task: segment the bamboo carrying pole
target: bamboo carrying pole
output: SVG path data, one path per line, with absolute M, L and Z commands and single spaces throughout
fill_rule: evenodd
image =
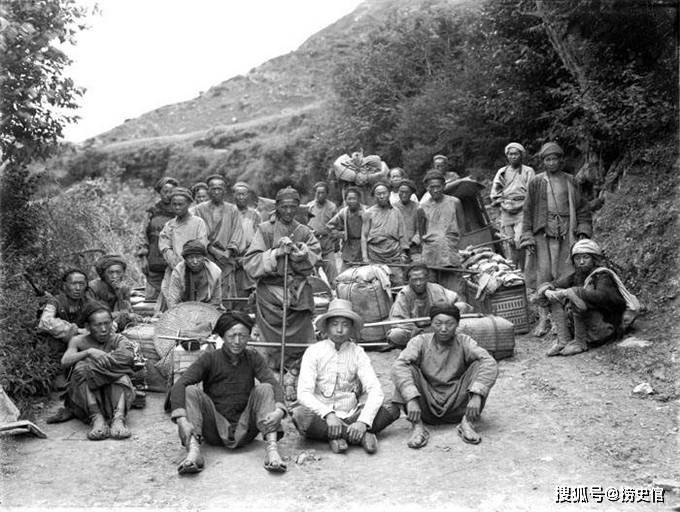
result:
M 284 365 L 285 357 L 286 337 L 287 323 L 288 301 L 288 270 L 289 256 L 287 251 L 284 256 L 284 272 L 283 295 L 283 305 L 282 332 L 280 348 L 281 348 L 280 361 L 280 383 L 283 388 L 284 382 Z
M 461 273 L 478 274 L 479 272 L 474 270 L 470 270 L 461 268 L 451 267 L 442 267 L 428 266 L 429 270 L 454 272 Z M 410 268 L 414 264 L 392 263 L 386 263 L 384 264 L 391 267 L 406 268 Z M 347 265 L 356 266 L 363 266 L 370 265 L 370 263 L 360 262 L 348 262 Z

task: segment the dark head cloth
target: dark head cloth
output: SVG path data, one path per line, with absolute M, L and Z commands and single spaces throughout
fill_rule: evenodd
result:
M 400 181 L 399 186 L 399 187 L 404 186 L 408 186 L 413 194 L 414 193 L 416 192 L 416 186 L 413 180 L 409 179 L 404 179 Z
M 117 264 L 122 266 L 124 271 L 127 269 L 127 265 L 122 255 L 114 254 L 103 255 L 96 263 L 95 266 L 97 273 L 101 278 L 108 267 Z
M 564 152 L 562 149 L 557 143 L 553 142 L 546 142 L 541 148 L 539 152 L 539 157 L 542 159 L 546 157 L 551 154 L 556 154 L 560 156 L 564 156 Z
M 425 175 L 422 182 L 426 183 L 431 180 L 440 180 L 445 183 L 445 178 L 444 176 L 440 171 L 436 170 L 429 170 Z
M 323 181 L 319 181 L 314 184 L 313 189 L 315 192 L 319 187 L 323 187 L 326 191 L 327 193 L 329 190 L 329 186 L 327 182 Z
M 209 176 L 206 178 L 206 183 L 209 184 L 211 180 L 220 180 L 226 184 L 226 178 L 223 176 L 218 174 L 214 174 Z
M 183 187 L 176 187 L 171 193 L 171 198 L 178 195 L 187 198 L 188 201 L 191 202 L 193 201 L 193 196 L 191 192 L 187 189 Z
M 85 305 L 82 312 L 83 318 L 89 321 L 91 316 L 96 313 L 101 311 L 105 311 L 111 314 L 111 309 L 106 305 L 100 302 L 89 300 Z
M 377 187 L 382 186 L 386 187 L 388 191 L 390 190 L 390 186 L 386 181 L 382 181 L 382 180 L 377 182 L 372 186 L 371 191 L 371 195 L 374 195 Z
M 208 190 L 208 186 L 207 183 L 203 182 L 198 182 L 192 186 L 190 190 L 191 190 L 192 194 L 195 195 L 197 191 L 201 189 Z
M 286 187 L 279 190 L 276 195 L 276 204 L 284 200 L 290 199 L 300 202 L 300 196 L 298 192 L 294 188 L 290 187 Z
M 253 322 L 248 315 L 237 311 L 230 311 L 221 315 L 218 319 L 213 330 L 213 333 L 223 337 L 226 332 L 234 326 L 238 324 L 242 324 L 249 330 L 251 330 L 253 326 Z
M 175 179 L 171 177 L 161 177 L 156 183 L 154 187 L 156 191 L 156 192 L 160 192 L 163 186 L 167 185 L 165 184 L 170 184 L 176 187 L 179 185 L 179 182 Z
M 183 257 L 194 254 L 194 255 L 198 254 L 199 255 L 207 256 L 207 252 L 206 247 L 203 243 L 198 240 L 188 240 L 184 245 L 182 249 L 182 255 Z
M 448 305 L 444 304 L 440 305 L 438 304 L 430 307 L 430 317 L 432 320 L 436 316 L 440 314 L 444 314 L 448 316 L 454 317 L 458 321 L 460 321 L 460 311 L 457 306 L 452 304 Z

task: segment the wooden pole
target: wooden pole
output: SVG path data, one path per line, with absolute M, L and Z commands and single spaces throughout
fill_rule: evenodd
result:
M 284 367 L 285 357 L 286 337 L 287 323 L 288 301 L 288 270 L 289 256 L 287 252 L 284 255 L 284 272 L 283 295 L 283 311 L 282 326 L 280 364 L 280 383 L 283 388 L 284 381 Z

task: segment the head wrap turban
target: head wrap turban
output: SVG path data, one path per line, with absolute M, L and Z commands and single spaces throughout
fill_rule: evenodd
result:
M 176 187 L 179 185 L 179 182 L 175 179 L 171 177 L 161 177 L 156 183 L 154 187 L 154 188 L 156 192 L 160 192 L 163 187 L 167 184 L 170 184 Z
M 444 175 L 439 171 L 437 170 L 429 170 L 425 175 L 422 181 L 426 184 L 428 181 L 433 180 L 441 180 L 443 184 L 444 181 L 445 183 L 445 179 Z
M 453 317 L 458 321 L 460 321 L 460 311 L 456 305 L 450 304 L 438 304 L 430 307 L 430 318 L 433 319 L 436 315 L 442 314 Z
M 188 240 L 184 245 L 182 249 L 182 256 L 185 257 L 189 255 L 196 254 L 200 255 L 207 256 L 207 252 L 206 248 L 204 244 L 198 240 Z
M 207 190 L 208 189 L 208 185 L 204 182 L 199 182 L 195 184 L 190 189 L 194 197 L 199 189 L 203 189 Z
M 102 278 L 106 269 L 113 265 L 117 264 L 122 266 L 125 272 L 127 265 L 122 255 L 114 254 L 109 254 L 103 256 L 96 262 L 95 267 L 98 275 Z
M 582 239 L 575 243 L 571 250 L 571 254 L 572 258 L 578 254 L 587 254 L 594 255 L 600 257 L 602 256 L 602 251 L 598 244 L 594 241 L 590 239 Z
M 404 179 L 400 181 L 399 186 L 399 187 L 403 186 L 407 186 L 411 189 L 412 193 L 416 193 L 416 186 L 413 180 L 409 179 Z
M 239 181 L 234 184 L 232 188 L 232 191 L 234 191 L 238 188 L 244 188 L 250 191 L 250 185 L 247 183 L 243 181 Z
M 522 156 L 525 156 L 526 152 L 525 148 L 520 144 L 515 142 L 510 142 L 512 143 L 507 144 L 505 148 L 504 153 L 507 157 L 509 151 L 512 149 L 516 149 L 520 152 Z
M 183 187 L 176 187 L 172 192 L 170 196 L 171 198 L 175 196 L 182 196 L 186 198 L 189 202 L 193 202 L 193 196 L 189 190 Z
M 556 154 L 563 157 L 564 152 L 558 144 L 554 142 L 546 142 L 541 148 L 539 152 L 539 157 L 542 159 L 552 154 Z
M 382 180 L 377 182 L 372 186 L 371 191 L 371 195 L 374 195 L 377 187 L 382 186 L 386 187 L 389 192 L 390 188 L 390 187 L 388 183 Z
M 214 174 L 209 176 L 206 178 L 206 183 L 209 184 L 211 180 L 220 180 L 224 183 L 226 184 L 226 180 L 224 176 L 218 174 Z
M 88 301 L 85 305 L 82 311 L 83 317 L 89 321 L 90 317 L 95 313 L 101 311 L 105 311 L 111 314 L 111 309 L 106 305 L 100 302 L 96 301 Z
M 251 330 L 253 326 L 253 322 L 248 315 L 237 311 L 230 311 L 221 315 L 218 319 L 213 330 L 213 333 L 223 337 L 227 331 L 236 325 L 241 324 L 245 326 L 249 330 Z
M 277 192 L 275 200 L 277 204 L 284 200 L 290 199 L 300 202 L 300 196 L 298 192 L 294 188 L 290 187 L 285 188 L 281 189 Z
M 327 193 L 329 190 L 329 186 L 327 182 L 323 181 L 319 181 L 314 184 L 313 189 L 315 192 L 319 187 L 323 187 L 326 191 Z

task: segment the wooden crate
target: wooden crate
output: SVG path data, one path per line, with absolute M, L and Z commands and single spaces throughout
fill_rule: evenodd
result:
M 491 295 L 485 294 L 481 300 L 475 298 L 478 288 L 476 284 L 466 279 L 466 292 L 467 302 L 473 306 L 476 312 L 480 312 L 486 314 L 492 314 L 506 319 L 512 322 L 515 327 L 515 334 L 523 334 L 529 332 L 528 302 L 526 294 L 526 288 L 524 284 L 517 285 L 507 288 L 503 287 L 498 289 L 495 293 Z

